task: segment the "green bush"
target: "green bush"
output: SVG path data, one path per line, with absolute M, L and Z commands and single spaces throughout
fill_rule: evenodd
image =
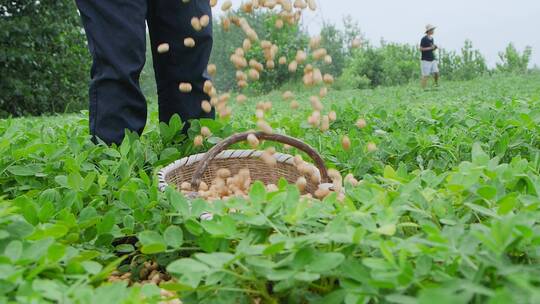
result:
M 479 50 L 473 48 L 473 44 L 470 40 L 466 40 L 464 45 L 461 50 L 461 54 L 455 53 L 457 52 L 441 50 L 439 61 L 440 61 L 440 69 L 446 79 L 455 80 L 471 80 L 488 72 L 488 70 L 485 59 Z
M 17 116 L 72 111 L 81 109 L 86 106 L 88 77 L 90 64 L 89 54 L 86 48 L 84 34 L 80 25 L 80 20 L 73 1 L 60 0 L 56 1 L 40 1 L 23 0 L 21 1 L 5 1 L 0 6 L 0 74 L 2 78 L 0 85 L 0 118 L 10 115 Z
M 501 62 L 497 64 L 497 70 L 503 72 L 522 73 L 527 71 L 532 53 L 532 48 L 528 45 L 521 54 L 515 47 L 511 42 L 507 47 L 504 52 L 500 52 L 499 55 Z
M 349 59 L 341 77 L 339 78 L 338 82 L 350 83 L 353 86 L 348 88 L 364 88 L 368 85 L 374 87 L 382 85 L 387 86 L 403 84 L 409 82 L 411 79 L 419 77 L 419 52 L 414 46 L 392 43 L 388 43 L 383 41 L 380 47 L 376 48 L 366 42 L 362 49 L 354 51 Z

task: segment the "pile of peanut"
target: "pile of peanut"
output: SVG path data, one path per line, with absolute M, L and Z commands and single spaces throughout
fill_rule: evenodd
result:
M 170 275 L 160 271 L 158 268 L 158 264 L 154 261 L 145 261 L 141 266 L 140 270 L 138 274 L 138 280 L 134 280 L 133 272 L 128 272 L 122 273 L 119 271 L 113 271 L 108 278 L 108 282 L 119 282 L 123 281 L 128 283 L 129 285 L 146 284 L 153 284 L 158 285 L 162 282 L 167 282 L 171 281 Z M 165 304 L 181 304 L 182 302 L 178 299 L 178 295 L 174 292 L 163 289 L 160 289 L 160 293 L 161 299 L 160 303 Z

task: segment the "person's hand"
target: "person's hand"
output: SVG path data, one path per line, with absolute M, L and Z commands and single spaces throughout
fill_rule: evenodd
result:
M 432 48 L 434 50 L 438 49 L 438 46 L 437 45 L 433 45 Z

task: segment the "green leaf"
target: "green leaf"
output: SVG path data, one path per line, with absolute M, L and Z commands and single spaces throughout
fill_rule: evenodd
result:
M 479 195 L 485 199 L 489 200 L 495 197 L 497 193 L 497 189 L 494 187 L 490 185 L 485 185 L 477 189 L 478 196 Z
M 123 282 L 121 283 L 105 284 L 97 288 L 94 293 L 92 297 L 92 302 L 94 303 L 107 304 L 111 304 L 118 303 L 118 299 L 126 299 L 128 294 L 127 287 L 127 283 Z
M 475 204 L 469 203 L 465 203 L 464 205 L 477 212 L 484 215 L 496 218 L 498 218 L 498 215 L 492 210 L 482 206 Z
M 229 253 L 221 252 L 215 252 L 210 254 L 204 253 L 199 253 L 195 254 L 195 258 L 201 261 L 214 268 L 222 268 L 224 264 L 225 264 L 229 263 L 233 258 L 234 260 L 234 255 Z
M 167 246 L 163 238 L 158 232 L 146 230 L 138 234 L 138 238 L 142 245 L 141 252 L 145 254 L 153 254 L 165 251 Z
M 86 272 L 93 275 L 97 274 L 102 270 L 103 266 L 100 264 L 96 262 L 92 261 L 85 261 L 81 262 L 82 267 L 84 268 Z
M 135 249 L 133 245 L 129 244 L 121 244 L 117 246 L 116 245 L 115 250 L 121 253 L 130 253 L 134 251 L 135 251 Z
M 199 222 L 193 219 L 188 219 L 185 223 L 185 228 L 192 234 L 196 236 L 200 236 L 203 233 L 204 229 Z
M 345 256 L 343 254 L 335 252 L 336 253 L 324 253 L 318 254 L 310 264 L 306 266 L 306 269 L 311 272 L 318 273 L 323 273 L 331 270 L 336 268 L 345 260 Z
M 27 237 L 32 240 L 37 240 L 52 237 L 57 239 L 62 237 L 68 233 L 69 229 L 65 225 L 61 224 L 46 224 L 43 229 L 36 230 L 31 236 Z
M 44 203 L 43 203 L 39 211 L 38 215 L 39 219 L 41 222 L 45 222 L 49 220 L 54 214 L 56 210 L 52 202 L 46 202 Z
M 277 242 L 279 243 L 272 244 L 266 247 L 263 252 L 264 255 L 273 255 L 281 252 L 285 247 L 285 242 Z
M 54 243 L 48 248 L 47 253 L 47 258 L 49 262 L 57 262 L 61 260 L 64 256 L 66 253 L 66 246 L 62 244 L 58 243 Z
M 379 258 L 364 258 L 362 261 L 363 264 L 368 267 L 375 270 L 379 270 L 386 271 L 389 269 L 391 269 L 391 265 L 383 259 Z
M 18 176 L 35 176 L 37 172 L 41 172 L 42 169 L 40 165 L 34 164 L 29 164 L 27 165 L 14 165 L 10 166 L 7 170 L 12 174 Z
M 189 205 L 189 204 L 186 198 L 180 193 L 170 186 L 165 188 L 165 193 L 168 200 L 177 212 L 181 214 L 183 217 L 187 218 L 191 216 Z
M 123 224 L 125 228 L 132 230 L 134 229 L 135 221 L 132 215 L 126 215 L 123 219 Z
M 212 220 L 206 221 L 201 222 L 202 227 L 211 235 L 215 237 L 232 237 L 237 233 L 235 222 L 230 216 L 224 216 L 220 218 L 216 217 Z
M 486 165 L 489 161 L 489 157 L 483 150 L 480 143 L 476 142 L 473 144 L 472 151 L 472 162 L 477 165 Z
M 63 298 L 63 292 L 67 286 L 61 286 L 59 281 L 47 280 L 37 279 L 32 282 L 32 289 L 37 292 L 38 292 L 44 297 L 51 300 L 58 302 L 62 302 Z
M 378 228 L 377 227 L 377 232 L 380 234 L 389 236 L 393 236 L 396 232 L 396 225 L 394 224 L 385 224 Z
M 108 212 L 96 226 L 98 235 L 109 233 L 112 229 L 115 223 L 115 217 L 114 212 L 110 211 L 111 212 Z
M 256 181 L 252 186 L 249 192 L 249 197 L 252 203 L 258 206 L 265 202 L 266 192 L 266 190 L 264 184 L 260 181 Z
M 15 220 L 7 226 L 6 230 L 14 237 L 23 238 L 33 233 L 34 227 L 25 221 L 21 219 L 22 220 Z
M 296 271 L 281 269 L 279 270 L 273 270 L 269 272 L 266 276 L 269 280 L 274 281 L 280 281 L 288 279 L 294 275 Z
M 390 303 L 403 304 L 416 304 L 417 302 L 416 298 L 413 297 L 400 294 L 393 294 L 386 296 L 386 300 Z
M 514 208 L 518 203 L 517 196 L 515 193 L 512 193 L 507 195 L 500 200 L 498 202 L 499 207 L 497 211 L 498 215 L 503 215 L 507 214 L 513 210 Z
M 141 289 L 143 295 L 148 299 L 154 298 L 159 299 L 160 297 L 160 289 L 157 285 L 153 284 L 144 284 Z
M 320 277 L 320 275 L 316 273 L 302 272 L 301 272 L 294 275 L 294 279 L 301 281 L 308 282 L 312 282 L 318 280 Z
M 167 266 L 167 272 L 171 274 L 180 276 L 181 279 L 180 282 L 195 288 L 199 285 L 200 280 L 210 271 L 210 268 L 205 264 L 193 259 L 189 258 L 185 258 L 174 261 Z
M 181 247 L 183 243 L 183 233 L 182 229 L 177 226 L 170 226 L 165 230 L 164 234 L 164 238 L 168 246 L 176 249 Z
M 383 176 L 385 177 L 383 178 L 395 180 L 397 178 L 397 174 L 396 172 L 391 166 L 387 165 L 386 167 L 385 165 Z
M 315 258 L 316 253 L 314 249 L 310 247 L 304 247 L 296 252 L 292 263 L 293 268 L 298 269 L 302 269 L 307 265 L 313 262 Z
M 6 247 L 4 251 L 4 255 L 9 258 L 12 262 L 16 262 L 21 256 L 23 249 L 23 245 L 21 241 L 17 240 L 12 240 Z

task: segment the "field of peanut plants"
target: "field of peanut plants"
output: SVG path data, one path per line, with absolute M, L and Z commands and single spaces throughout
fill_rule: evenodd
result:
M 424 92 L 414 85 L 367 90 L 330 91 L 326 104 L 337 116 L 325 132 L 312 128 L 305 119 L 311 91 L 296 96 L 300 108 L 293 112 L 278 91 L 233 107 L 231 118 L 193 122 L 187 139 L 179 133 L 181 121 L 158 125 L 155 104 L 146 130 L 140 138 L 132 134 L 118 147 L 91 144 L 87 131 L 87 113 L 47 117 L 0 120 L 0 302 L 39 303 L 156 303 L 160 301 L 196 303 L 539 303 L 540 295 L 540 74 L 516 75 L 494 75 L 467 82 L 446 82 L 439 89 Z M 160 168 L 184 156 L 206 150 L 221 139 L 240 131 L 258 128 L 254 112 L 242 109 L 268 100 L 273 102 L 271 127 L 274 131 L 301 139 L 318 150 L 329 167 L 354 176 L 359 184 L 345 183 L 345 199 L 331 193 L 321 201 L 302 198 L 297 187 L 282 181 L 272 193 L 257 181 L 251 186 L 248 199 L 235 198 L 224 201 L 189 200 L 171 187 L 159 192 L 156 174 Z M 199 147 L 193 147 L 193 140 L 204 126 L 213 134 Z M 213 212 L 213 220 L 199 220 L 201 212 Z M 347 150 L 341 144 L 345 135 L 351 142 Z M 299 152 L 275 147 L 280 151 L 294 155 Z M 366 122 L 359 129 L 356 125 L 359 117 Z M 234 147 L 249 148 L 246 143 Z

